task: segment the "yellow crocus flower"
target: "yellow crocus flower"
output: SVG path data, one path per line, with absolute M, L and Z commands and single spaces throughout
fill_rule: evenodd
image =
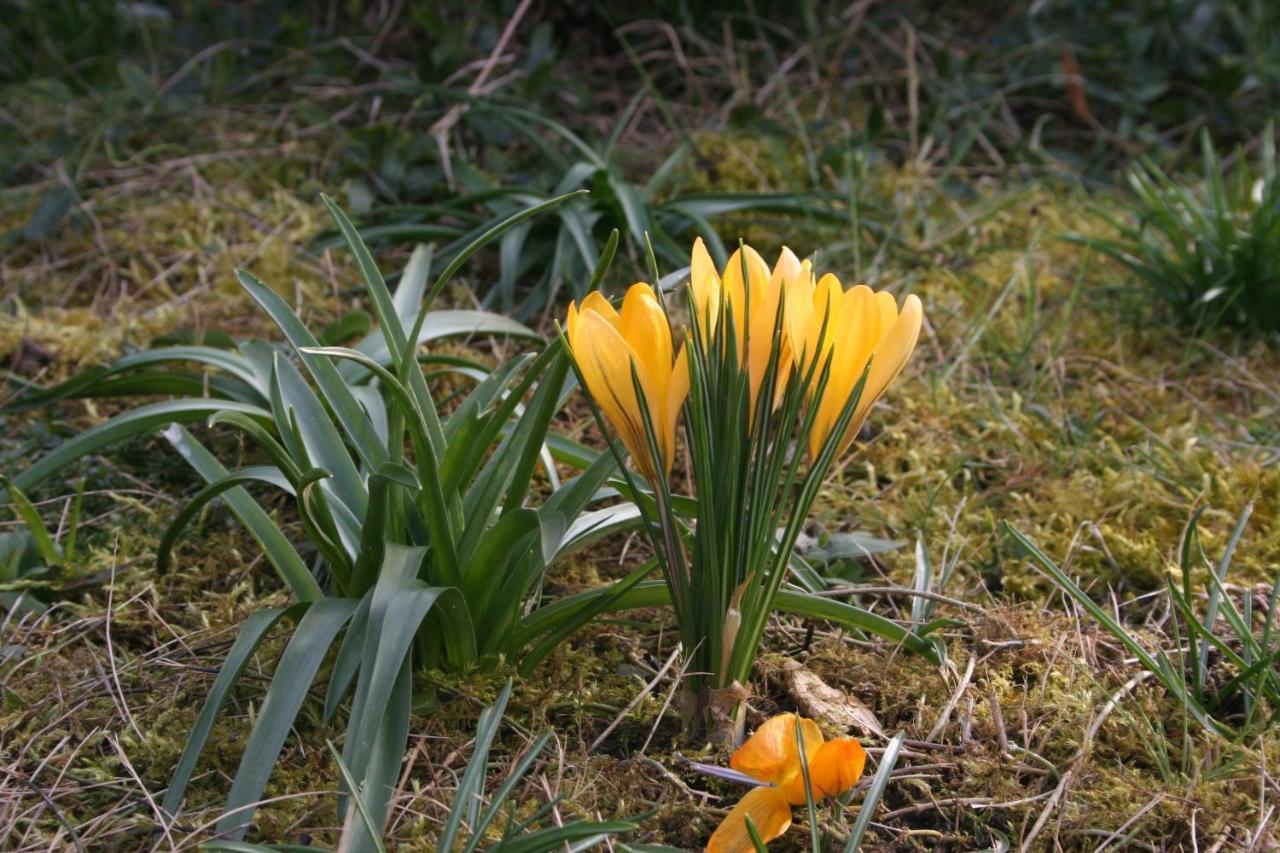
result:
M 829 357 L 830 375 L 819 404 L 816 422 L 809 436 L 809 457 L 816 460 L 870 360 L 868 378 L 849 426 L 840 440 L 836 455 L 843 452 L 857 435 L 871 408 L 906 364 L 915 346 L 923 320 L 922 304 L 915 294 L 907 295 L 900 310 L 892 294 L 860 285 L 845 291 L 836 276 L 827 274 L 806 295 L 801 287 L 787 294 L 788 328 L 798 353 L 797 367 L 806 373 L 816 357 L 818 371 Z
M 570 304 L 565 329 L 571 351 L 588 391 L 621 438 L 639 472 L 652 482 L 669 475 L 675 454 L 675 434 L 678 415 L 689 390 L 688 364 L 683 347 L 673 360 L 673 340 L 668 320 L 651 287 L 643 282 L 630 286 L 619 313 L 599 292 L 592 292 L 584 299 L 580 310 L 575 302 Z M 655 435 L 660 458 L 655 465 L 647 438 L 643 415 L 633 380 L 633 368 L 638 379 Z
M 693 300 L 700 318 L 704 338 L 709 339 L 716 330 L 722 305 L 728 302 L 727 314 L 732 320 L 740 362 L 744 358 L 750 374 L 752 411 L 769 362 L 779 305 L 794 284 L 804 288 L 812 277 L 809 261 L 801 262 L 791 250 L 784 247 L 772 270 L 755 249 L 745 245 L 732 254 L 722 273 L 718 273 L 701 238 L 694 242 L 691 261 L 690 278 Z M 779 355 L 775 401 L 782 395 L 789 375 L 793 354 L 784 329 Z M 743 275 L 745 257 L 746 281 Z
M 762 841 L 767 842 L 783 834 L 791 825 L 792 807 L 807 803 L 796 728 L 798 718 L 808 769 L 810 788 L 815 801 L 840 795 L 854 785 L 863 773 L 866 754 L 857 740 L 849 737 L 825 741 L 816 722 L 785 712 L 768 720 L 731 756 L 730 767 L 765 784 L 748 792 L 728 814 L 712 836 L 706 848 L 709 853 L 752 853 L 754 849 L 746 824 L 749 815 Z

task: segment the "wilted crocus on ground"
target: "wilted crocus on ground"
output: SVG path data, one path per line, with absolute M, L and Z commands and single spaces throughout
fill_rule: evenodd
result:
M 682 708 L 691 733 L 707 727 L 718 741 L 740 742 L 750 674 L 768 620 L 792 567 L 792 549 L 820 487 L 836 458 L 849 447 L 870 409 L 905 365 L 917 341 L 923 316 L 919 298 L 907 295 L 900 310 L 893 295 L 859 286 L 846 291 L 834 275 L 816 278 L 811 264 L 784 247 L 772 268 L 751 247 L 743 246 L 718 270 L 700 240 L 693 245 L 688 303 L 692 320 L 677 358 L 665 309 L 648 285 L 633 285 L 619 314 L 596 292 L 568 311 L 568 341 L 584 385 L 653 488 L 654 518 L 641 506 L 675 609 L 688 662 Z M 679 515 L 668 484 L 681 405 L 696 501 L 696 524 Z M 919 639 L 893 623 L 849 606 L 853 624 L 898 639 L 919 652 Z M 793 589 L 783 596 L 793 610 L 819 616 L 815 608 L 802 608 L 804 590 Z M 829 600 L 820 616 L 833 619 Z
M 804 768 L 801 763 L 801 739 L 808 772 L 809 790 L 814 801 L 837 796 L 851 788 L 862 775 L 866 754 L 856 739 L 847 737 L 825 742 L 821 731 L 814 721 L 787 712 L 769 719 L 731 756 L 730 767 L 765 784 L 750 790 L 729 813 L 712 836 L 707 847 L 708 853 L 750 853 L 755 850 L 745 821 L 749 817 L 762 841 L 767 842 L 783 834 L 791 825 L 792 807 L 807 803 Z

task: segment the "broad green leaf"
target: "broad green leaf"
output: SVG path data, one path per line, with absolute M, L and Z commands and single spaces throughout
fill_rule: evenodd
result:
M 204 746 L 238 678 L 251 659 L 261 642 L 282 618 L 296 620 L 308 609 L 309 603 L 297 603 L 286 609 L 260 610 L 250 614 L 240 626 L 236 638 L 223 662 L 188 738 L 182 754 L 171 778 L 161 807 L 169 815 L 176 816 L 181 805 L 187 785 Z
M 291 363 L 282 357 L 276 357 L 275 368 L 284 407 L 295 414 L 297 434 L 305 450 L 310 467 L 324 468 L 333 475 L 332 483 L 322 486 L 326 493 L 343 502 L 354 516 L 363 517 L 368 503 L 367 487 L 338 431 L 321 402 Z
M 413 660 L 406 656 L 387 702 L 381 711 L 376 735 L 363 778 L 353 785 L 350 778 L 346 779 L 347 789 L 353 793 L 357 808 L 347 811 L 340 849 L 345 853 L 378 853 L 383 849 L 379 838 L 387 819 L 391 801 L 404 760 L 408 739 L 412 706 Z
M 475 658 L 475 637 L 464 601 L 456 588 L 427 586 L 416 578 L 427 550 L 388 544 L 378 581 L 372 592 L 363 656 L 343 756 L 356 778 L 365 778 L 380 723 L 380 714 L 388 701 L 404 661 L 410 652 L 421 625 L 429 613 L 439 618 L 440 637 L 452 668 L 460 669 Z
M 386 450 L 380 443 L 368 417 L 355 399 L 342 376 L 329 359 L 306 352 L 306 348 L 318 347 L 319 343 L 277 294 L 255 277 L 243 270 L 237 270 L 237 276 L 241 284 L 276 323 L 291 344 L 300 354 L 302 360 L 315 380 L 321 394 L 351 440 L 366 467 L 373 468 L 387 459 Z
M 280 659 L 238 768 L 221 818 L 215 828 L 218 833 L 234 840 L 241 840 L 254 811 L 250 805 L 259 800 L 290 730 L 315 677 L 337 634 L 352 616 L 358 603 L 347 599 L 323 598 L 312 603 L 300 620 Z

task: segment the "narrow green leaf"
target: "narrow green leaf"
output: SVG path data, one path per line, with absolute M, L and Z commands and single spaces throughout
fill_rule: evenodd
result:
M 365 804 L 362 797 L 358 796 L 354 798 L 358 813 L 374 849 L 379 853 L 386 853 L 386 849 L 381 839 L 381 827 L 375 821 Z M 348 789 L 354 791 L 360 787 L 343 760 L 341 754 L 334 745 L 332 741 L 326 740 L 326 744 Z M 349 849 L 349 839 L 344 835 L 342 845 L 343 849 Z
M 295 622 L 309 607 L 308 603 L 302 602 L 285 609 L 260 610 L 250 614 L 240 626 L 235 640 L 221 666 L 188 738 L 182 754 L 171 778 L 161 807 L 169 815 L 176 816 L 198 759 L 235 683 L 262 641 L 283 617 Z
M 55 566 L 61 562 L 62 555 L 36 508 L 22 491 L 7 477 L 0 474 L 0 486 L 7 490 L 18 518 L 27 526 L 38 553 L 47 566 Z
M 270 420 L 270 412 L 258 406 L 232 401 L 201 399 L 183 399 L 145 405 L 120 414 L 69 439 L 13 479 L 14 484 L 24 491 L 29 491 L 60 470 L 103 448 L 134 436 L 148 434 L 172 423 L 186 423 L 200 421 L 219 411 L 237 411 L 253 417 Z
M 282 531 L 248 493 L 241 488 L 224 492 L 222 496 L 226 505 L 262 546 L 274 568 L 298 601 L 312 601 L 324 595 L 307 567 Z M 227 476 L 228 472 L 204 446 L 182 427 L 175 424 L 165 432 L 165 438 L 206 482 L 211 483 Z
M 439 850 L 453 850 L 458 832 L 466 816 L 468 827 L 474 831 L 488 763 L 488 754 L 501 722 L 512 691 L 512 682 L 508 680 L 494 703 L 483 710 L 479 717 L 472 755 L 459 781 L 449 813 L 437 844 Z
M 882 754 L 876 774 L 864 797 L 849 838 L 844 848 L 844 853 L 856 853 L 860 848 L 861 841 L 888 784 L 895 766 L 906 734 L 900 732 L 892 738 Z
M 290 730 L 315 677 L 337 634 L 353 615 L 357 603 L 347 599 L 323 598 L 312 603 L 298 624 L 280 659 L 238 768 L 221 818 L 215 827 L 218 833 L 235 840 L 241 840 L 255 809 L 247 807 L 259 800 Z
M 251 466 L 228 474 L 209 483 L 182 508 L 167 528 L 157 548 L 157 573 L 164 574 L 168 571 L 172 550 L 187 524 L 210 502 L 225 492 L 238 487 L 254 483 L 266 483 L 290 492 L 294 491 L 294 485 L 274 466 Z M 316 479 L 327 476 L 326 472 L 317 469 L 313 474 Z

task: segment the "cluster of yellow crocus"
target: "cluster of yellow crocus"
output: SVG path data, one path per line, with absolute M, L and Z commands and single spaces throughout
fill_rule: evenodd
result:
M 753 410 L 770 361 L 780 303 L 783 317 L 774 401 L 796 377 L 815 375 L 808 394 L 817 395 L 817 375 L 829 361 L 828 377 L 818 404 L 818 416 L 808 439 L 809 456 L 816 460 L 867 367 L 871 365 L 857 408 L 838 448 L 841 453 L 855 437 L 870 410 L 904 366 L 916 344 L 923 318 L 920 299 L 909 294 L 900 309 L 892 295 L 859 285 L 846 291 L 834 274 L 816 278 L 810 263 L 784 248 L 772 269 L 757 252 L 746 245 L 735 252 L 721 272 L 717 270 L 700 237 L 693 245 L 690 273 L 692 303 L 705 347 L 726 330 L 718 328 L 722 316 L 732 323 L 739 359 L 749 372 Z M 684 348 L 675 356 L 669 321 L 650 286 L 638 283 L 629 289 L 619 313 L 598 293 L 589 294 L 580 307 L 571 303 L 566 326 L 569 344 L 589 391 L 622 439 L 641 473 L 652 479 L 659 469 L 668 474 L 673 460 L 677 415 L 690 386 Z M 632 377 L 633 368 L 642 387 L 661 456 L 657 464 L 652 461 Z
M 848 737 L 825 741 L 822 732 L 813 720 L 786 713 L 768 719 L 730 758 L 730 767 L 765 784 L 750 791 L 736 804 L 713 834 L 706 848 L 709 853 L 750 853 L 755 850 L 745 821 L 748 815 L 763 841 L 767 842 L 783 834 L 791 825 L 792 807 L 807 803 L 797 730 L 798 721 L 809 778 L 809 789 L 815 801 L 840 795 L 853 786 L 862 774 L 865 762 L 865 752 L 857 740 Z
M 810 265 L 784 246 L 772 270 L 757 252 L 746 245 L 735 252 L 719 275 L 700 237 L 694 244 L 691 265 L 691 286 L 694 305 L 703 327 L 703 338 L 710 338 L 722 313 L 734 323 L 740 358 L 745 359 L 750 376 L 753 406 L 770 359 L 780 300 L 784 324 L 778 360 L 778 397 L 788 381 L 814 373 L 810 394 L 817 394 L 816 373 L 830 360 L 829 376 L 820 400 L 817 421 L 808 441 L 811 458 L 817 457 L 867 366 L 872 365 L 854 415 L 837 451 L 842 452 L 856 435 L 871 408 L 904 366 L 916 344 L 923 319 L 921 300 L 908 294 L 900 311 L 892 295 L 859 285 L 846 291 L 837 277 L 829 273 L 817 279 Z

